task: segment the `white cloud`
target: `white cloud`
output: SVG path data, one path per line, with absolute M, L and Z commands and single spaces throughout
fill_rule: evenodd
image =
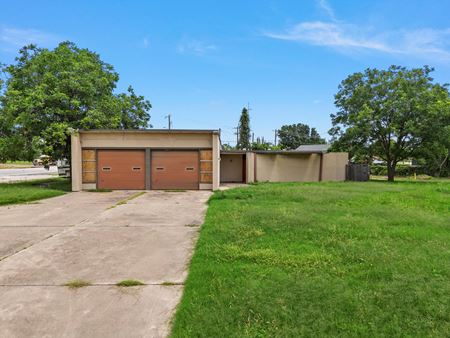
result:
M 450 28 L 440 30 L 438 29 L 425 28 L 411 31 L 405 31 L 399 34 L 402 34 L 401 40 L 402 40 L 400 52 L 408 54 L 428 55 L 446 60 L 450 60 Z
M 366 50 L 392 54 L 407 55 L 430 59 L 450 60 L 450 29 L 435 29 L 427 28 L 415 30 L 388 31 L 378 32 L 359 26 L 344 23 L 332 22 L 315 21 L 311 22 L 302 22 L 297 24 L 281 33 L 265 33 L 264 35 L 271 38 L 334 48 L 338 50 L 346 52 Z
M 216 45 L 197 40 L 185 40 L 187 41 L 183 41 L 178 44 L 177 49 L 178 53 L 183 54 L 193 54 L 199 56 L 201 56 L 209 52 L 217 50 L 217 46 Z
M 329 4 L 327 0 L 317 0 L 317 3 L 318 5 L 322 10 L 331 20 L 336 21 L 336 17 L 333 9 Z
M 356 27 L 348 25 L 333 23 L 318 21 L 312 22 L 304 22 L 297 24 L 283 33 L 265 33 L 266 36 L 276 39 L 309 43 L 314 45 L 336 47 L 368 49 L 391 52 L 391 48 L 382 42 L 373 37 L 369 38 L 362 36 L 358 36 Z
M 301 22 L 280 33 L 266 32 L 265 36 L 275 39 L 291 41 L 329 47 L 346 52 L 366 50 L 392 54 L 405 55 L 435 60 L 450 61 L 450 28 L 442 29 L 437 29 L 427 28 L 411 30 L 389 31 L 374 32 L 374 30 L 366 27 L 349 24 L 337 19 L 334 11 L 327 0 L 316 0 L 318 5 L 326 15 L 330 18 L 331 22 L 317 21 L 313 21 Z
M 57 43 L 62 40 L 56 35 L 38 30 L 34 29 L 26 29 L 10 27 L 0 27 L 0 46 L 4 49 L 10 49 L 14 48 L 14 50 L 30 44 L 36 44 L 39 46 L 49 46 Z

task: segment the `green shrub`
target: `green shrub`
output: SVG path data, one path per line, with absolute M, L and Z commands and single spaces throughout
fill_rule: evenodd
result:
M 396 176 L 405 177 L 411 176 L 415 173 L 418 175 L 424 174 L 424 170 L 423 167 L 412 166 L 406 165 L 397 165 L 396 168 Z M 370 167 L 370 171 L 372 175 L 388 176 L 387 175 L 387 166 L 385 165 L 381 165 L 377 164 L 375 165 L 371 165 Z

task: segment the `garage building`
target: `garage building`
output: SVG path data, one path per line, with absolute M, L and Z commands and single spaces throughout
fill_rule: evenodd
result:
M 73 134 L 71 140 L 72 190 L 76 191 L 93 189 L 168 190 L 174 189 L 193 190 L 217 190 L 221 183 L 249 183 L 257 181 L 283 182 L 294 181 L 345 181 L 345 170 L 348 160 L 348 153 L 328 153 L 324 150 L 264 151 L 221 151 L 220 134 L 219 130 L 199 130 L 152 129 L 148 130 L 101 130 L 79 131 Z
M 217 189 L 219 185 L 219 134 L 217 130 L 164 130 L 151 129 L 149 130 L 102 130 L 80 131 L 73 134 L 71 147 L 72 157 L 72 190 L 76 191 L 91 189 L 190 189 Z

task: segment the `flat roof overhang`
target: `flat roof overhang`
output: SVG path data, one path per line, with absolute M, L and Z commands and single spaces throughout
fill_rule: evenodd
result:
M 286 155 L 313 154 L 323 154 L 327 152 L 325 151 L 315 151 L 303 150 L 305 151 L 299 150 L 272 150 L 274 151 L 268 150 L 269 151 L 256 150 L 258 151 L 254 151 L 254 153 L 261 154 L 279 154 Z
M 219 130 L 201 129 L 98 129 L 86 130 L 80 129 L 82 130 L 78 130 L 78 133 L 109 133 L 113 134 L 130 133 L 155 134 L 219 134 Z
M 246 152 L 250 152 L 252 151 L 238 150 L 221 150 L 220 153 L 226 155 L 226 154 L 233 155 L 240 155 L 248 153 Z
M 258 154 L 273 154 L 290 155 L 311 154 L 324 154 L 328 152 L 324 151 L 309 151 L 287 150 L 270 150 L 266 151 L 260 150 L 247 150 L 249 151 L 241 150 L 221 150 L 220 153 L 223 154 L 244 154 L 248 152 L 250 152 Z

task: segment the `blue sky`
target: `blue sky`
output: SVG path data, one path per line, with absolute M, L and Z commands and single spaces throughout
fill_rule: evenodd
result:
M 104 61 L 112 64 L 120 75 L 118 90 L 124 91 L 129 84 L 152 102 L 151 122 L 155 128 L 167 127 L 167 120 L 163 117 L 169 113 L 173 116 L 173 128 L 222 128 L 222 142 L 234 141 L 233 129 L 237 124 L 241 108 L 250 102 L 251 126 L 256 136 L 262 136 L 273 142 L 273 130 L 281 125 L 301 122 L 315 126 L 325 138 L 330 125 L 329 114 L 334 112 L 333 97 L 341 80 L 351 73 L 370 67 L 383 68 L 395 64 L 411 67 L 427 64 L 436 68 L 434 75 L 437 82 L 450 82 L 450 1 L 386 0 L 370 1 L 334 0 L 258 1 L 49 1 L 9 1 L 3 4 L 0 14 L 0 62 L 11 63 L 21 46 L 32 42 L 45 47 L 53 47 L 60 41 L 69 40 L 99 53 Z

